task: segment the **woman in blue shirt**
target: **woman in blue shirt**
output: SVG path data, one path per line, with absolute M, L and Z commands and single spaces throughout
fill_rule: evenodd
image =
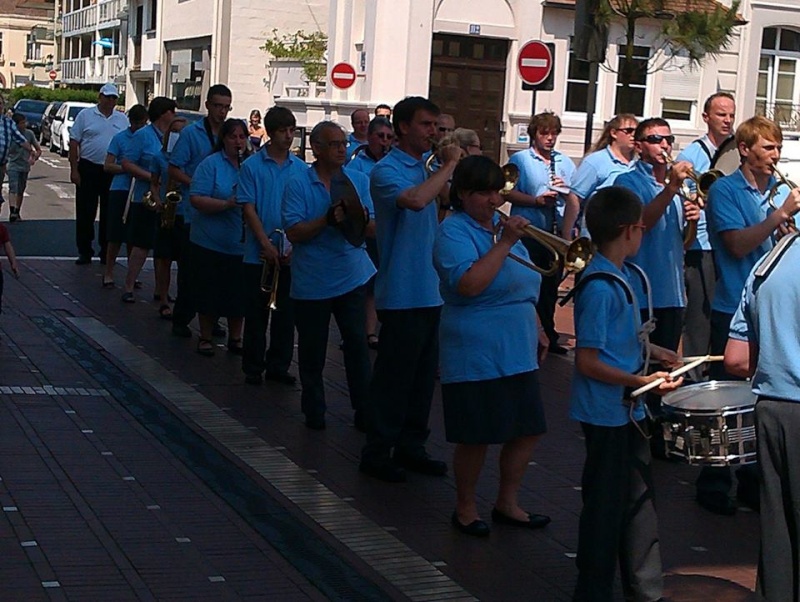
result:
M 228 350 L 236 354 L 242 354 L 242 334 L 244 310 L 243 227 L 242 211 L 236 200 L 236 188 L 240 164 L 246 158 L 248 133 L 246 124 L 242 120 L 232 118 L 225 121 L 221 128 L 215 152 L 201 162 L 194 173 L 190 189 L 190 202 L 196 213 L 193 219 L 190 234 L 192 263 L 191 287 L 200 326 L 200 336 L 196 351 L 203 356 L 213 356 L 212 331 L 218 317 L 225 316 L 228 320 Z
M 528 254 L 519 240 L 529 222 L 519 215 L 506 220 L 496 244 L 492 238 L 499 225 L 495 210 L 505 201 L 499 192 L 505 185 L 502 169 L 483 155 L 462 159 L 454 173 L 449 197 L 456 212 L 439 226 L 434 249 L 434 264 L 439 274 L 444 302 L 440 327 L 440 353 L 442 393 L 447 441 L 457 443 L 453 462 L 457 488 L 457 503 L 451 521 L 455 528 L 468 535 L 484 536 L 489 534 L 489 526 L 480 519 L 476 504 L 476 485 L 489 444 L 502 443 L 499 493 L 492 512 L 493 522 L 529 528 L 542 528 L 551 521 L 549 517 L 526 512 L 518 506 L 517 493 L 537 439 L 546 429 L 543 407 L 539 398 L 537 351 L 546 349 L 548 342 L 538 324 L 535 307 L 541 281 L 541 275 L 508 258 L 510 252 L 528 259 Z

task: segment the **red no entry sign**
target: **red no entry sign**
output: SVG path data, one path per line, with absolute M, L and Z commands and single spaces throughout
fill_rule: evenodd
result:
M 55 80 L 57 77 L 57 72 L 54 70 L 50 70 L 48 75 L 51 80 Z
M 356 75 L 355 68 L 350 64 L 342 61 L 334 66 L 331 71 L 331 80 L 334 86 L 340 89 L 348 89 L 355 83 Z
M 548 78 L 553 65 L 553 58 L 550 49 L 545 43 L 538 41 L 529 41 L 520 50 L 517 63 L 519 75 L 524 82 L 530 85 L 538 85 L 544 82 Z

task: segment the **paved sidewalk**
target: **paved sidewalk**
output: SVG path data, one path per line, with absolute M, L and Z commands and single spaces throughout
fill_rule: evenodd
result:
M 238 358 L 225 351 L 223 339 L 213 359 L 194 354 L 196 340 L 174 339 L 151 301 L 152 272 L 146 273 L 138 304 L 120 304 L 121 289 L 102 290 L 99 265 L 75 266 L 72 262 L 24 258 L 22 279 L 8 278 L 0 327 L 0 534 L 0 600 L 72 599 L 105 600 L 189 598 L 215 600 L 394 599 L 569 600 L 575 579 L 574 561 L 583 451 L 579 428 L 566 417 L 571 358 L 550 357 L 541 369 L 549 431 L 538 447 L 521 495 L 529 510 L 552 515 L 553 523 L 539 533 L 496 527 L 488 540 L 477 541 L 455 533 L 448 523 L 454 503 L 454 480 L 412 476 L 406 485 L 373 482 L 356 471 L 363 436 L 353 428 L 336 332 L 331 335 L 326 373 L 329 413 L 327 431 L 311 433 L 303 425 L 298 388 L 274 384 L 244 386 Z M 711 515 L 693 503 L 695 468 L 660 461 L 655 467 L 660 526 L 669 600 L 752 600 L 758 540 L 758 516 L 745 511 L 730 519 Z M 480 483 L 481 511 L 488 517 L 497 481 L 497 450 L 491 451 Z M 453 448 L 444 441 L 440 403 L 435 400 L 429 452 L 449 461 Z M 569 310 L 559 310 L 558 330 L 570 333 Z

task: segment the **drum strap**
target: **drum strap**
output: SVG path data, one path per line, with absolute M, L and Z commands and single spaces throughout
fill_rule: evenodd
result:
M 704 142 L 703 138 L 698 138 L 692 143 L 697 143 L 704 152 L 708 157 L 712 164 L 712 166 L 715 159 L 716 152 L 713 156 L 708 146 Z
M 710 168 L 714 168 L 721 155 L 726 150 L 726 143 L 735 136 L 731 136 L 722 142 L 716 150 L 713 156 L 710 156 L 711 161 Z M 706 146 L 701 143 L 701 144 L 708 155 L 709 151 Z
M 765 279 L 779 262 L 789 248 L 799 236 L 796 231 L 783 237 L 770 252 L 766 255 L 764 259 L 754 272 L 755 278 Z

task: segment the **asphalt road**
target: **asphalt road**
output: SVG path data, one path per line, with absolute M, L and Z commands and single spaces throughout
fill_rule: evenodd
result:
M 0 222 L 7 223 L 13 244 L 19 257 L 75 257 L 77 253 L 74 230 L 75 206 L 75 189 L 69 180 L 69 161 L 45 149 L 41 158 L 31 169 L 21 211 L 22 221 L 8 224 L 8 202 L 4 202 L 0 211 Z M 8 201 L 8 183 L 3 181 L 2 189 L 3 197 Z

